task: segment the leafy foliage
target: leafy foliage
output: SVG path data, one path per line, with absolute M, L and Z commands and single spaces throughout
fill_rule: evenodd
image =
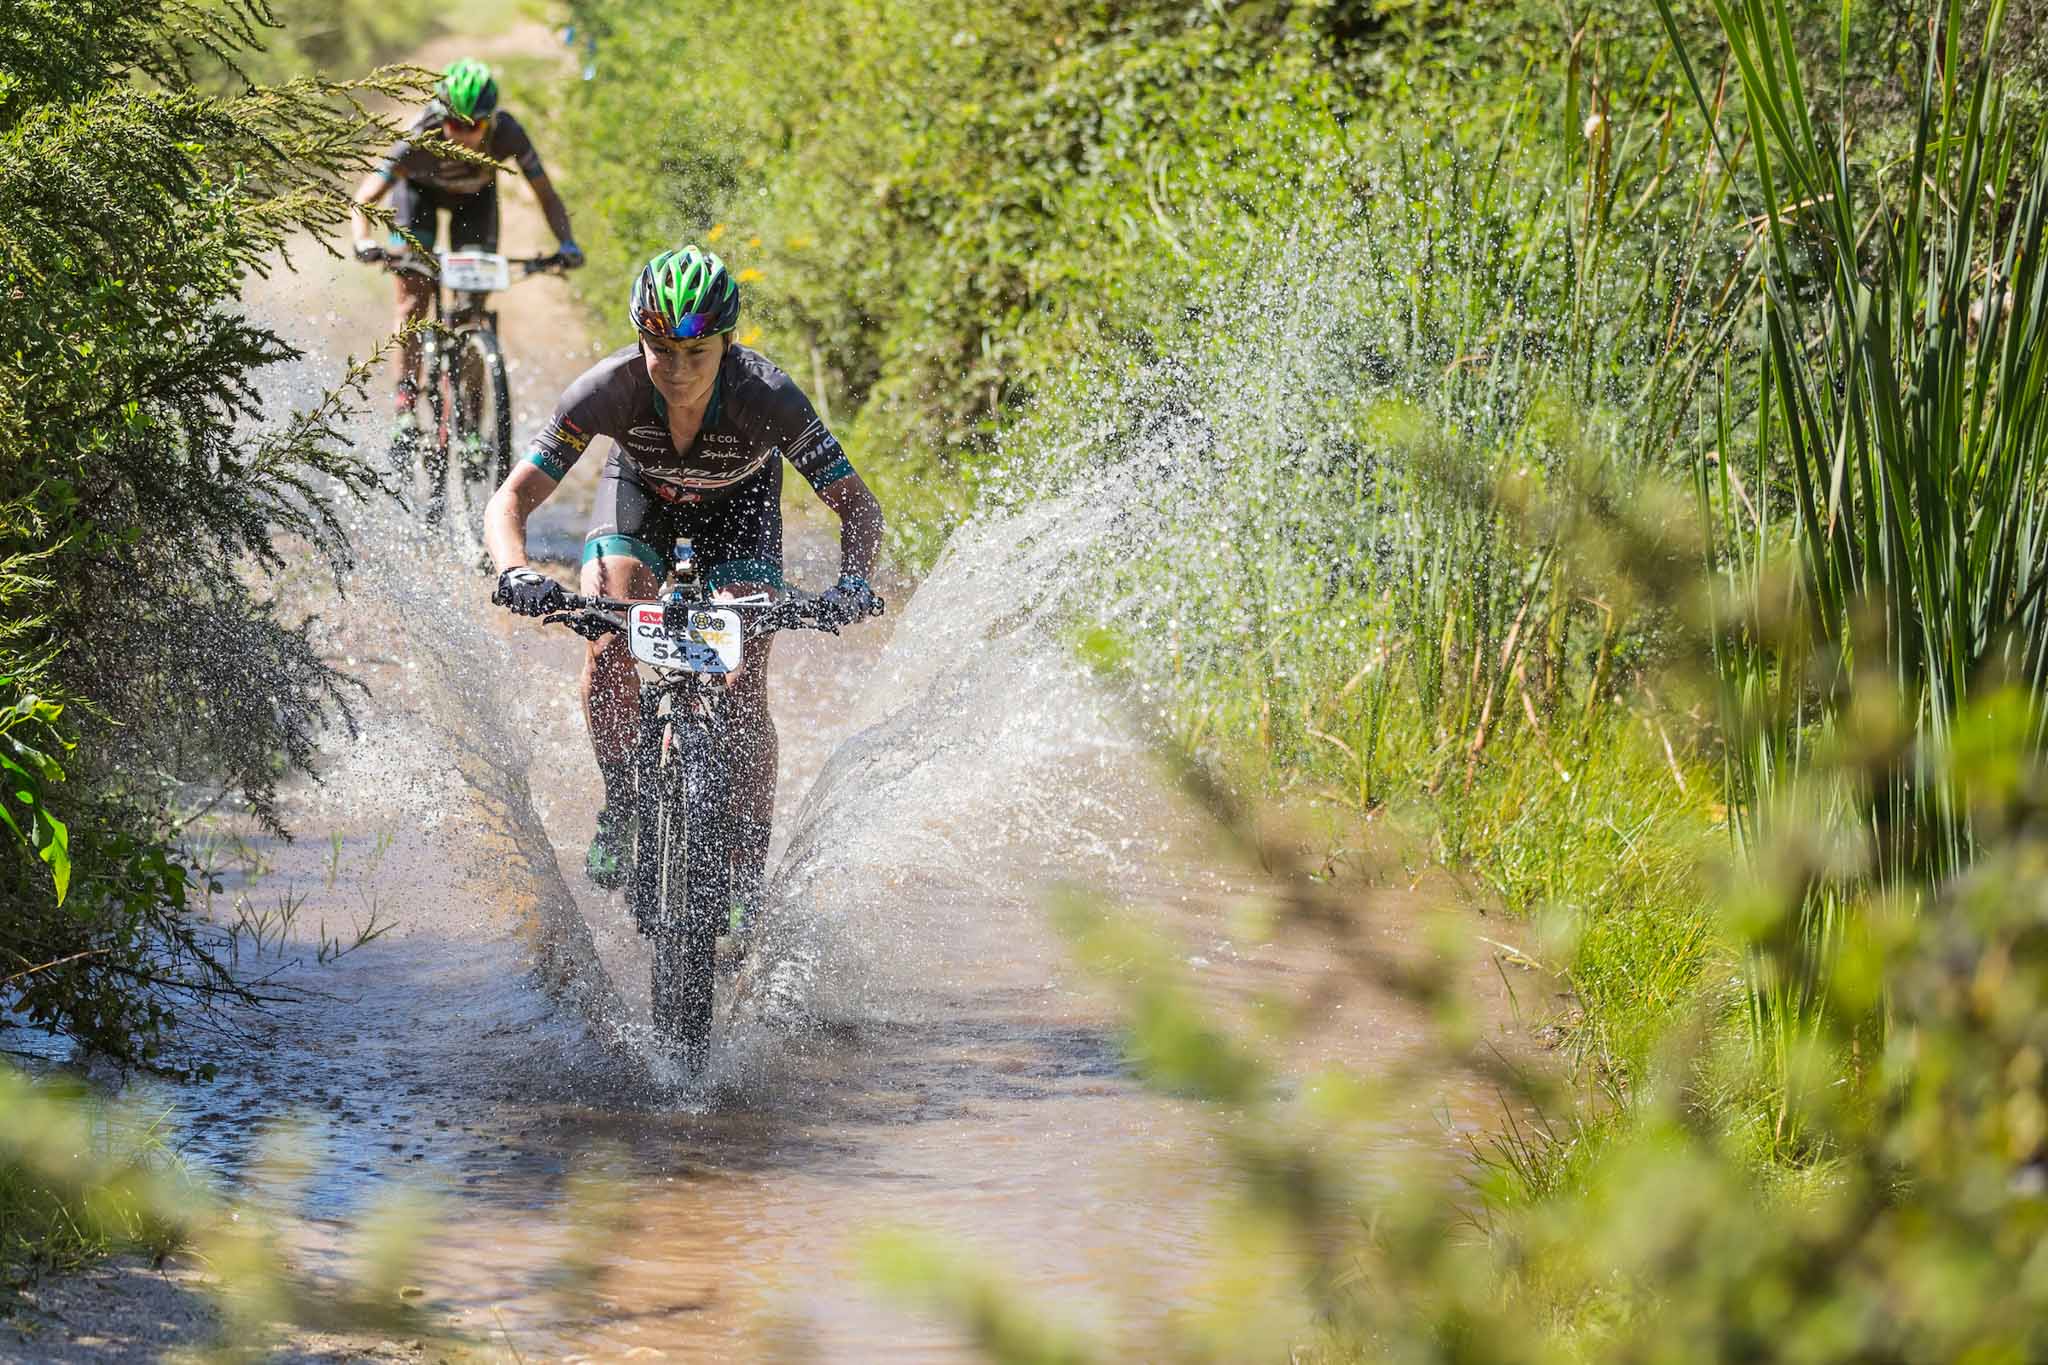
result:
M 1495 1075 L 1517 1120 L 1474 1196 L 1414 1167 L 1360 1189 L 1354 1173 L 1375 1158 L 1350 1137 L 1453 1063 L 1485 1070 L 1487 1058 L 1435 1057 L 1389 1076 L 1288 1076 L 1254 1040 L 1209 1016 L 1161 946 L 1091 909 L 1068 915 L 1083 955 L 1126 991 L 1133 1063 L 1159 1085 L 1212 1102 L 1239 1173 L 1219 1310 L 1171 1322 L 1143 1353 L 1184 1359 L 1785 1361 L 2035 1359 L 2048 1350 L 2048 1280 L 2039 1272 L 2048 1205 L 2041 860 L 2048 855 L 2040 650 L 2040 139 L 2001 95 L 2002 8 L 1937 7 L 1903 144 L 1855 80 L 1864 56 L 1844 9 L 1834 92 L 1803 84 L 1818 39 L 1800 6 L 1730 0 L 1710 33 L 1673 4 L 1662 19 L 1686 66 L 1704 141 L 1730 106 L 1749 115 L 1747 141 L 1722 133 L 1697 182 L 1699 211 L 1756 203 L 1761 213 L 1678 258 L 1677 274 L 1728 272 L 1710 294 L 1736 305 L 1754 280 L 1758 310 L 1711 310 L 1676 360 L 1571 341 L 1558 352 L 1503 345 L 1480 368 L 1523 359 L 1497 407 L 1468 401 L 1442 426 L 1399 409 L 1364 427 L 1367 448 L 1391 430 L 1447 457 L 1396 463 L 1445 471 L 1437 498 L 1401 504 L 1418 557 L 1449 541 L 1442 563 L 1397 571 L 1386 592 L 1447 582 L 1427 611 L 1388 616 L 1384 660 L 1486 632 L 1458 669 L 1414 669 L 1415 695 L 1456 695 L 1476 755 L 1496 682 L 1527 686 L 1532 733 L 1552 726 L 1536 667 L 1507 667 L 1553 561 L 1565 593 L 1640 621 L 1589 656 L 1588 716 L 1611 707 L 1604 654 L 1633 648 L 1633 677 L 1691 701 L 1710 657 L 1720 677 L 1740 861 L 1712 900 L 1700 875 L 1646 890 L 1646 915 L 1580 914 L 1568 923 L 1581 1002 L 1610 1020 L 1630 1016 L 1586 992 L 1591 950 L 1629 967 L 1596 980 L 1673 1006 L 1623 1048 L 1631 1084 L 1560 1122 L 1520 1123 L 1561 1103 L 1539 1080 Z M 884 1281 L 967 1320 L 993 1358 L 1084 1360 L 1128 1353 L 1038 1327 L 986 1270 L 901 1238 L 877 1248 Z M 1253 675 L 1232 687 L 1219 670 L 1194 690 L 1278 735 L 1271 698 L 1296 667 L 1307 708 L 1329 695 L 1331 641 L 1283 651 L 1258 632 L 1288 616 L 1254 601 L 1253 652 L 1219 651 Z M 1222 494 L 1260 549 L 1235 580 L 1268 587 L 1289 549 L 1296 482 L 1268 475 Z M 1364 914 L 1296 865 L 1280 923 L 1337 946 L 1355 971 L 1384 970 L 1356 941 Z M 1589 847 L 1577 753 L 1610 728 L 1590 723 L 1544 755 L 1574 780 L 1543 789 L 1569 813 L 1527 816 L 1540 829 L 1569 835 L 1562 861 Z M 1697 581 L 1701 551 L 1658 488 L 1697 438 L 1714 452 L 1698 465 L 1713 582 Z M 1749 1030 L 1724 993 L 1666 969 L 1675 950 L 1706 937 L 1713 960 L 1749 964 Z M 1313 423 L 1251 440 L 1281 469 L 1331 436 Z M 1616 275 L 1593 197 L 1572 255 Z M 1406 984 L 1440 1011 L 1439 1037 L 1458 1038 L 1458 1002 L 1431 979 Z M 1531 377 L 1571 393 L 1570 426 L 1544 424 Z M 1223 823 L 1270 869 L 1290 862 L 1228 808 Z M 1474 843 L 1483 866 L 1516 846 L 1501 815 Z M 1574 337 L 1604 334 L 1576 291 L 1559 292 Z M 1593 185 L 1626 166 L 1595 148 L 1583 164 Z M 1482 812 L 1489 778 L 1473 766 L 1464 812 Z M 1651 412 L 1616 405 L 1637 374 Z M 1641 337 L 1655 307 L 1617 328 Z M 1474 604 L 1506 589 L 1509 613 Z M 1500 443 L 1459 460 L 1472 436 Z
M 69 829 L 49 810 L 50 789 L 65 776 L 59 762 L 42 747 L 65 744 L 56 726 L 63 708 L 33 696 L 20 696 L 0 716 L 0 815 L 0 820 L 49 867 L 57 905 L 61 906 L 70 886 L 71 868 Z M 0 688 L 11 684 L 13 679 L 0 677 Z
M 63 6 L 34 0 L 8 7 L 0 63 L 0 455 L 0 674 L 8 675 L 12 743 L 70 750 L 37 768 L 36 812 L 68 829 L 68 863 L 54 857 L 56 825 L 40 823 L 0 851 L 0 958 L 15 1013 L 121 1057 L 148 1059 L 172 997 L 210 994 L 229 984 L 184 919 L 185 869 L 173 852 L 175 803 L 220 783 L 274 822 L 277 776 L 309 759 L 315 727 L 345 711 L 342 682 L 322 660 L 308 623 L 262 595 L 259 575 L 305 553 L 342 568 L 349 553 L 334 501 L 368 493 L 377 480 L 339 438 L 343 393 L 269 427 L 255 375 L 298 353 L 237 306 L 295 234 L 331 229 L 347 212 L 337 175 L 363 169 L 381 125 L 354 98 L 389 81 L 343 87 L 306 80 L 215 94 L 195 83 L 260 33 L 266 9 L 123 0 Z

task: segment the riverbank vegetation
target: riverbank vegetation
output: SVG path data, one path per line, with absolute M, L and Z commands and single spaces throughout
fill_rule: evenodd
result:
M 9 776 L 0 804 L 12 836 L 0 841 L 0 968 L 11 1008 L 0 1024 L 29 1023 L 126 1062 L 153 1062 L 162 1028 L 181 1006 L 237 989 L 185 912 L 191 868 L 179 851 L 183 820 L 223 793 L 273 824 L 279 776 L 308 763 L 316 726 L 346 717 L 348 685 L 322 658 L 312 621 L 296 619 L 263 592 L 264 574 L 283 566 L 286 540 L 339 570 L 350 554 L 335 505 L 374 490 L 377 478 L 338 434 L 345 392 L 298 413 L 274 410 L 258 376 L 299 353 L 235 307 L 246 282 L 273 268 L 289 235 L 331 227 L 346 214 L 335 176 L 365 167 L 380 125 L 349 98 L 362 89 L 303 81 L 218 95 L 195 84 L 216 53 L 257 41 L 257 14 L 112 0 L 90 6 L 26 4 L 10 8 L 0 111 L 0 525 L 0 755 Z
M 776 16 L 712 3 L 674 17 L 632 0 L 587 0 L 600 70 L 554 110 L 575 178 L 605 205 L 593 289 L 657 246 L 690 237 L 721 249 L 750 286 L 749 334 L 824 396 L 850 446 L 909 524 L 896 549 L 918 563 L 954 518 L 1059 498 L 1094 535 L 1074 553 L 1075 601 L 1175 744 L 1246 791 L 1314 799 L 1403 823 L 1546 929 L 1534 942 L 1571 989 L 1559 1026 L 1581 1103 L 1505 1156 L 1479 1261 L 1402 1260 L 1427 1237 L 1359 1252 L 1394 1283 L 1427 1288 L 1419 1336 L 1344 1294 L 1327 1307 L 1353 1352 L 1396 1337 L 1433 1359 L 1454 1339 L 1490 1343 L 1459 1358 L 1714 1358 L 1765 1341 L 1810 1358 L 1952 1359 L 1987 1341 L 2024 1359 L 2038 1305 L 2032 1280 L 1978 1286 L 1946 1321 L 1925 1298 L 1883 1306 L 1883 1279 L 1969 1275 L 1970 1245 L 2030 1248 L 2039 1075 L 2030 1065 L 2029 786 L 2040 742 L 2042 15 L 2005 4 L 1438 6 L 815 6 Z M 1662 1185 L 1706 1192 L 1665 1230 L 1611 1214 Z M 1954 979 L 1955 962 L 1998 961 L 1981 1012 Z M 1671 1302 L 1701 1331 L 1689 1345 L 1655 1325 Z M 1537 1316 L 1563 1335 L 1479 1330 Z
M 378 480 L 338 435 L 345 391 L 294 414 L 274 408 L 259 376 L 298 353 L 236 307 L 246 283 L 274 268 L 289 235 L 331 227 L 345 215 L 335 176 L 363 169 L 381 127 L 353 98 L 389 83 L 214 88 L 219 56 L 257 40 L 262 11 L 114 0 L 82 5 L 28 2 L 0 18 L 0 609 L 0 1050 L 29 1033 L 72 1041 L 82 1053 L 149 1069 L 179 1066 L 164 1048 L 173 1021 L 247 992 L 187 903 L 195 875 L 183 838 L 194 813 L 226 800 L 276 827 L 276 783 L 309 761 L 316 727 L 346 719 L 349 685 L 322 657 L 316 627 L 264 592 L 291 545 L 339 570 L 350 558 L 336 506 L 374 490 Z M 0 1067 L 8 1143 L 0 1152 L 0 1265 L 56 1264 L 117 1239 L 147 1241 L 148 1217 L 87 1207 L 53 1185 L 22 1146 L 42 1110 L 12 1073 Z

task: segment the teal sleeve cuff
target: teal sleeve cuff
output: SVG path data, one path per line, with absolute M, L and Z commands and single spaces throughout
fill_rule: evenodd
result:
M 854 473 L 850 460 L 843 454 L 822 471 L 809 477 L 809 481 L 814 489 L 822 489 Z
M 565 477 L 570 466 L 560 462 L 539 450 L 535 450 L 528 453 L 527 462 L 537 467 L 559 483 Z

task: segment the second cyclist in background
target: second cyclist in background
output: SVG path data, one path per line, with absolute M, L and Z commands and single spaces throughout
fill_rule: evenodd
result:
M 383 261 L 386 244 L 375 237 L 363 208 L 390 196 L 397 225 L 431 253 L 437 246 L 439 213 L 449 213 L 449 247 L 497 252 L 500 220 L 496 182 L 502 161 L 514 161 L 527 179 L 559 244 L 564 266 L 581 266 L 584 255 L 574 240 L 567 210 L 547 175 L 529 136 L 512 114 L 499 108 L 499 89 L 490 69 L 481 62 L 464 58 L 447 66 L 432 100 L 357 191 L 353 219 L 356 257 L 369 262 Z M 400 463 L 409 462 L 419 428 L 416 408 L 421 347 L 415 334 L 396 349 L 394 380 L 397 426 L 393 457 Z M 393 272 L 397 311 L 395 331 L 426 317 L 432 301 L 432 282 L 416 275 Z M 404 238 L 393 236 L 392 247 L 404 245 Z

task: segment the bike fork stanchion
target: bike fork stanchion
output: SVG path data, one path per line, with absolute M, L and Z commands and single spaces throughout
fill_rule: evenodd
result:
M 634 751 L 634 794 L 631 812 L 634 834 L 628 885 L 629 906 L 636 923 L 643 933 L 653 934 L 664 931 L 662 882 L 661 773 L 662 730 L 658 694 L 644 689 L 640 698 L 639 738 Z M 628 813 L 614 812 L 615 820 Z

